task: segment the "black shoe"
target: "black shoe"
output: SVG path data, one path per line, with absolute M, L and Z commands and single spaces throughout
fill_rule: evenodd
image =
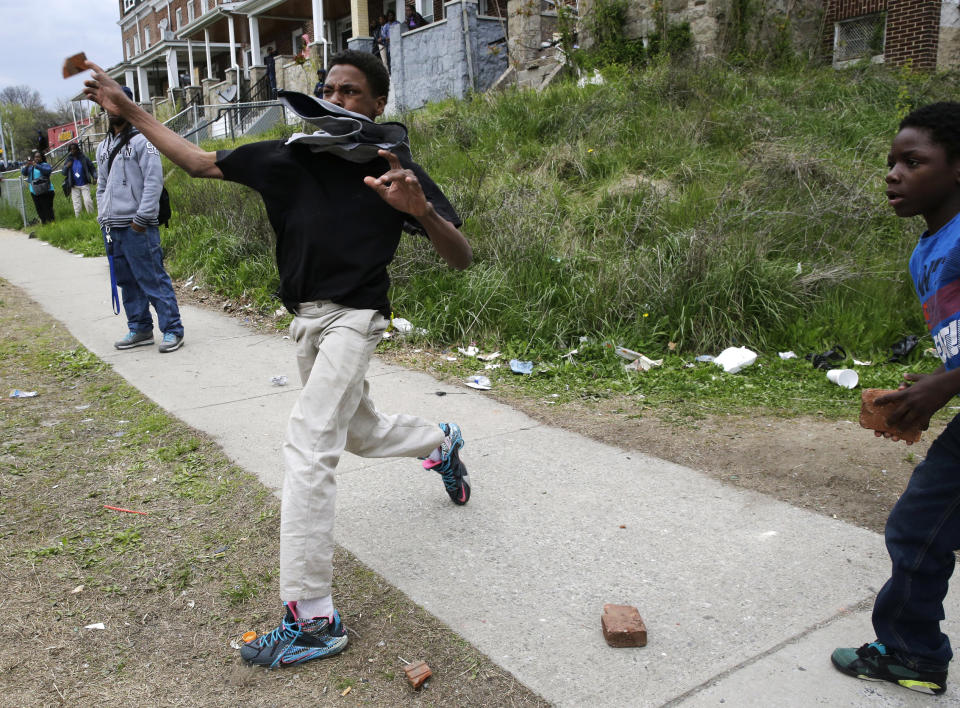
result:
M 876 641 L 858 648 L 837 648 L 830 658 L 837 669 L 846 674 L 857 678 L 874 681 L 887 681 L 918 692 L 935 695 L 943 694 L 946 689 L 947 666 L 934 667 L 934 670 L 910 668 L 895 652 L 889 652 L 883 643 Z
M 284 617 L 279 626 L 269 633 L 244 644 L 241 648 L 241 657 L 251 663 L 270 667 L 287 666 L 303 663 L 310 660 L 328 657 L 342 652 L 347 647 L 348 639 L 338 613 L 334 612 L 332 623 L 326 618 L 297 619 L 289 604 L 286 604 Z

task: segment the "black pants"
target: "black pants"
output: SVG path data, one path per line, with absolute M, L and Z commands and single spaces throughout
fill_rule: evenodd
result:
M 32 198 L 34 202 L 36 210 L 40 219 L 43 224 L 54 221 L 55 217 L 53 208 L 54 192 L 51 190 L 39 196 L 31 194 Z

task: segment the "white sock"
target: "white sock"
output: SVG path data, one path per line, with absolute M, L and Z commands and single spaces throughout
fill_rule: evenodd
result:
M 318 617 L 332 618 L 334 610 L 332 595 L 328 595 L 324 597 L 301 600 L 296 602 L 296 613 L 300 619 L 312 619 Z
M 431 452 L 431 453 L 427 459 L 430 461 L 440 461 L 442 458 L 442 452 L 441 447 L 438 446 L 435 450 Z

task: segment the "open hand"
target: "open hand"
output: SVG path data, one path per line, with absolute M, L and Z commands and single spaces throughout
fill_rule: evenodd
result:
M 384 150 L 379 150 L 379 155 L 388 161 L 390 169 L 378 178 L 374 178 L 369 176 L 364 178 L 365 184 L 376 191 L 382 199 L 397 210 L 410 214 L 416 218 L 420 218 L 429 212 L 430 205 L 417 178 L 412 170 L 403 168 L 397 156 L 391 152 Z
M 119 83 L 108 76 L 103 69 L 91 61 L 87 61 L 85 66 L 93 72 L 91 78 L 85 81 L 84 93 L 88 99 L 98 103 L 106 112 L 121 116 L 123 108 L 128 106 L 132 103 L 123 91 Z

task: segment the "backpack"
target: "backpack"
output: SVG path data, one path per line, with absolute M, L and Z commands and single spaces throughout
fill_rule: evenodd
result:
M 158 223 L 162 226 L 168 227 L 172 212 L 170 202 L 169 193 L 164 185 L 159 198 Z M 125 132 L 121 139 L 111 151 L 108 160 L 107 173 L 108 175 L 115 158 L 121 149 L 139 132 L 135 129 L 130 129 Z

